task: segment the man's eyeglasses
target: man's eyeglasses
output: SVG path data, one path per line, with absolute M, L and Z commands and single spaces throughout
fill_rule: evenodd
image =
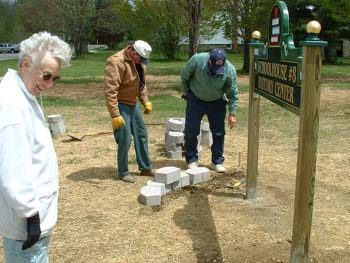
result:
M 58 76 L 53 76 L 53 74 L 49 72 L 43 72 L 39 69 L 40 74 L 42 75 L 42 79 L 46 81 L 48 81 L 52 79 L 53 82 L 54 80 L 54 82 L 60 79 L 62 77 Z

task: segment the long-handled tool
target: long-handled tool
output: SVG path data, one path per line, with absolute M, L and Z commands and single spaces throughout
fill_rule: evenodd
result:
M 84 138 L 90 136 L 95 136 L 107 134 L 113 134 L 113 131 L 104 131 L 106 132 L 102 132 L 92 133 L 86 134 L 80 137 L 74 136 L 70 134 L 66 134 L 66 135 L 71 138 L 69 139 L 72 141 L 83 141 Z M 165 125 L 162 123 L 148 123 L 145 125 Z
M 92 133 L 86 134 L 80 137 L 74 136 L 69 134 L 65 134 L 73 141 L 83 141 L 84 138 L 90 136 L 94 136 L 106 134 L 113 134 L 113 131 L 105 131 L 107 132 L 102 132 Z
M 232 186 L 233 185 L 226 184 L 226 187 L 232 189 L 239 189 L 240 187 L 241 186 L 246 183 L 246 178 L 241 178 L 241 179 Z
M 246 183 L 246 178 L 243 178 L 241 179 L 236 183 L 234 185 L 235 188 L 237 188 L 243 184 Z

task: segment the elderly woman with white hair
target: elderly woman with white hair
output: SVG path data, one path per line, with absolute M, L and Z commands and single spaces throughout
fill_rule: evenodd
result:
M 54 86 L 55 81 L 60 78 L 60 69 L 70 64 L 71 50 L 68 44 L 59 38 L 47 32 L 40 32 L 21 42 L 19 58 L 18 71 L 9 69 L 0 83 L 0 212 L 1 216 L 0 225 L 0 234 L 3 239 L 6 262 L 11 263 L 38 262 L 43 263 L 49 262 L 49 239 L 57 220 L 58 180 L 58 163 L 50 132 L 47 126 L 43 112 L 36 99 L 43 92 Z

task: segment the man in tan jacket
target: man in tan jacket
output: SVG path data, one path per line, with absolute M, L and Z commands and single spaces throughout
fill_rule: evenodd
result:
M 144 113 L 149 114 L 152 110 L 152 103 L 148 100 L 146 83 L 145 78 L 145 65 L 149 64 L 149 59 L 152 49 L 146 41 L 138 40 L 131 45 L 121 50 L 107 59 L 105 70 L 105 96 L 106 104 L 112 119 L 112 125 L 116 142 L 118 146 L 118 175 L 122 181 L 131 183 L 135 182 L 135 178 L 129 173 L 128 164 L 128 152 L 130 148 L 132 137 L 133 136 L 138 167 L 142 175 L 153 176 L 153 172 L 148 150 L 148 133 L 137 101 L 139 100 L 144 107 Z

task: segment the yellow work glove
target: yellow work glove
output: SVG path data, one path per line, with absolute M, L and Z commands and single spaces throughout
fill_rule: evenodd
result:
M 144 114 L 149 114 L 152 110 L 152 103 L 149 101 L 145 103 L 144 105 L 145 111 L 144 109 Z
M 123 117 L 121 115 L 113 118 L 112 119 L 112 124 L 113 130 L 115 130 L 124 126 L 125 125 L 125 121 Z

